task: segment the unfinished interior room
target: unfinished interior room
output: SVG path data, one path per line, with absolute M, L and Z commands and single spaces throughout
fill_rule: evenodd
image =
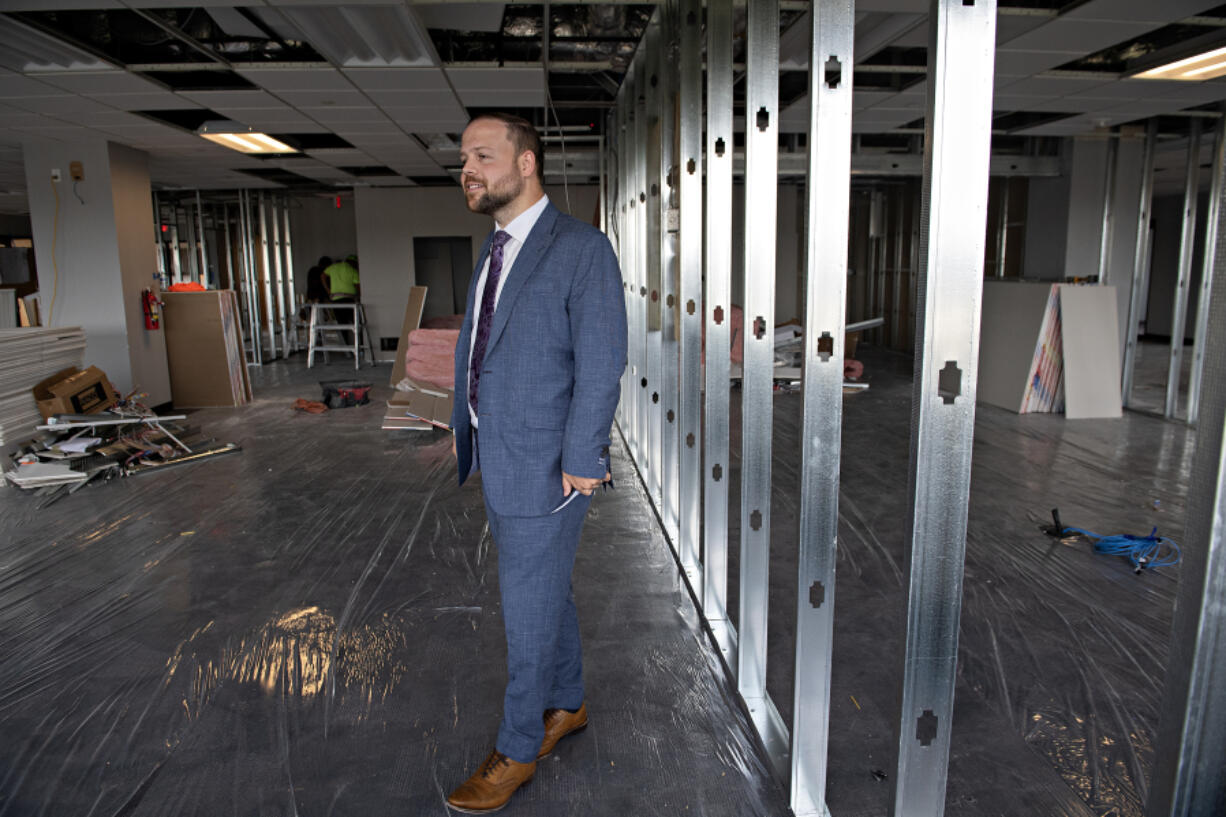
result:
M 522 3 L 397 0 L 0 0 L 0 816 L 524 814 L 536 817 L 1224 817 L 1226 807 L 1226 7 L 1207 0 L 706 0 Z

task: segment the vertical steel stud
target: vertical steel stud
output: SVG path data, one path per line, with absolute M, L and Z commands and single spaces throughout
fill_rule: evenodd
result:
M 939 817 L 944 811 L 956 668 L 976 391 L 990 149 L 996 3 L 992 0 L 932 0 L 929 13 L 928 84 L 923 185 L 924 222 L 917 321 L 909 487 L 912 510 L 908 523 L 909 576 L 902 698 L 898 737 L 898 764 L 892 812 L 897 817 Z
M 700 0 L 681 0 L 679 11 L 680 39 L 680 98 L 678 171 L 680 175 L 680 272 L 679 308 L 680 324 L 679 399 L 679 518 L 681 563 L 698 598 L 702 601 L 703 589 L 698 577 L 702 469 L 701 458 L 701 357 L 703 306 L 702 294 L 703 170 L 702 141 L 702 6 Z
M 854 19 L 854 0 L 826 0 L 814 4 L 809 97 L 811 101 L 807 193 L 807 300 L 805 320 L 798 591 L 791 789 L 791 806 L 796 817 L 827 815 L 825 803 L 839 490 L 848 230 L 849 225 Z M 901 320 L 903 192 L 899 190 L 895 263 L 895 327 L 906 324 Z
M 1183 351 L 1197 215 L 1199 184 L 1199 171 L 1200 119 L 1189 119 L 1189 129 L 1185 177 L 1184 204 L 1177 277 L 1172 316 L 1170 348 L 1164 414 L 1168 418 L 1174 418 L 1178 409 L 1179 388 L 1181 383 Z
M 1188 422 L 1194 424 L 1199 421 L 1199 401 L 1201 396 L 1209 314 L 1216 257 L 1219 211 L 1224 182 L 1223 174 L 1226 163 L 1226 106 L 1224 104 L 1222 114 L 1215 127 L 1213 168 L 1206 220 L 1202 272 L 1194 334 L 1194 348 L 1187 409 Z
M 774 363 L 773 359 L 777 201 L 779 34 L 779 0 L 756 0 L 748 6 L 746 35 L 745 208 L 744 366 L 742 396 L 741 543 L 738 672 L 738 686 L 771 759 L 781 777 L 787 770 L 788 732 L 767 692 L 766 681 L 771 507 L 771 475 Z
M 703 450 L 704 509 L 703 542 L 704 589 L 702 594 L 704 614 L 730 668 L 736 669 L 735 638 L 727 614 L 728 533 L 729 404 L 730 400 L 730 343 L 733 167 L 733 0 L 709 0 L 707 11 L 707 133 L 706 151 L 707 189 L 705 216 L 706 264 L 706 294 L 703 315 L 706 327 Z
M 1149 817 L 1193 817 L 1222 814 L 1226 798 L 1226 682 L 1226 468 L 1224 441 L 1226 421 L 1226 245 L 1226 228 L 1220 223 L 1226 216 L 1220 197 L 1226 193 L 1220 180 L 1221 166 L 1214 162 L 1219 175 L 1213 182 L 1217 196 L 1213 282 L 1210 289 L 1198 428 L 1188 492 L 1188 513 L 1175 610 L 1155 762 L 1145 814 Z
M 1143 287 L 1148 278 L 1150 225 L 1155 147 L 1157 139 L 1157 118 L 1150 120 L 1147 127 L 1142 159 L 1141 186 L 1139 193 L 1137 237 L 1131 279 L 1128 321 L 1125 332 L 1125 345 L 1121 379 L 1121 391 L 1124 407 L 1130 406 L 1135 368 L 1139 326 L 1141 318 L 1140 309 L 1144 296 Z
M 676 302 L 679 292 L 679 172 L 677 156 L 677 98 L 678 86 L 676 69 L 679 46 L 677 23 L 677 9 L 675 5 L 661 12 L 661 38 L 658 44 L 658 70 L 657 108 L 659 119 L 659 161 L 657 206 L 650 211 L 659 222 L 659 285 L 658 302 L 652 305 L 659 311 L 659 401 L 654 407 L 660 434 L 660 466 L 657 471 L 661 481 L 659 512 L 666 531 L 676 551 L 680 548 L 678 508 L 679 500 L 679 422 L 678 417 L 679 347 Z

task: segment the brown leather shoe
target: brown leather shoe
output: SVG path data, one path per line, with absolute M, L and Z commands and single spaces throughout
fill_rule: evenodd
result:
M 560 739 L 570 734 L 580 731 L 586 727 L 588 722 L 588 717 L 585 701 L 576 712 L 572 713 L 562 709 L 547 709 L 544 713 L 545 736 L 537 756 L 538 760 L 550 754 Z
M 500 810 L 509 800 L 516 790 L 531 781 L 536 768 L 536 761 L 523 765 L 494 750 L 471 777 L 457 788 L 447 799 L 447 803 L 452 809 L 471 814 L 482 814 Z

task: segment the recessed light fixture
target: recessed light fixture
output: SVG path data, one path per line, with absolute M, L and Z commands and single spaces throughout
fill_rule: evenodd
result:
M 1226 46 L 1137 73 L 1133 78 L 1193 81 L 1208 80 L 1226 75 Z
M 222 146 L 247 154 L 287 154 L 298 153 L 298 150 L 270 136 L 235 122 L 224 120 L 215 120 L 203 123 L 195 132 L 202 137 Z

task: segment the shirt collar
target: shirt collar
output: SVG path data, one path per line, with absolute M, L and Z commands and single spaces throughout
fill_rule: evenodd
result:
M 497 229 L 505 231 L 514 239 L 521 244 L 525 242 L 540 216 L 549 203 L 548 196 L 543 194 L 539 200 L 515 218 L 506 226 L 496 225 Z

